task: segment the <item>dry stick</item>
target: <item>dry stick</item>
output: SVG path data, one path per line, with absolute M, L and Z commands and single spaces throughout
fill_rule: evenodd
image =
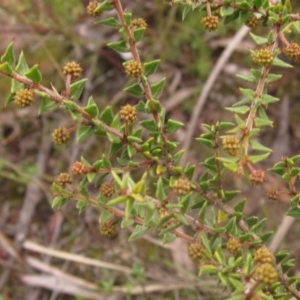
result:
M 104 268 L 129 274 L 133 273 L 132 272 L 132 269 L 128 267 L 117 265 L 119 264 L 114 264 L 102 261 L 84 257 L 84 256 L 79 255 L 70 253 L 64 251 L 60 251 L 43 246 L 31 241 L 27 240 L 23 243 L 23 248 L 27 250 L 41 253 L 47 255 L 66 260 L 97 267 Z
M 38 179 L 40 175 L 44 173 L 46 166 L 48 154 L 50 147 L 50 142 L 44 139 L 39 151 L 37 159 L 37 163 L 38 173 L 34 175 L 34 179 L 28 184 L 21 211 L 16 229 L 16 234 L 14 240 L 14 246 L 17 251 L 21 249 L 21 245 L 24 240 L 27 236 L 31 220 L 36 206 L 42 197 L 40 188 L 35 183 Z M 6 269 L 2 274 L 0 280 L 0 289 L 5 283 L 7 279 L 10 274 L 10 270 Z M 10 260 L 13 261 L 13 259 Z
M 181 165 L 185 166 L 188 160 L 188 150 L 190 147 L 195 129 L 199 121 L 199 116 L 205 103 L 210 92 L 218 76 L 239 42 L 244 38 L 249 31 L 249 27 L 243 26 L 235 35 L 224 51 L 222 53 L 215 66 L 204 85 L 203 89 L 197 101 L 197 103 L 193 110 L 193 112 L 190 123 L 188 125 L 186 132 L 186 136 L 185 141 L 183 147 L 186 151 L 183 156 L 181 161 Z
M 288 216 L 284 216 L 283 220 L 282 220 L 280 225 L 275 234 L 268 248 L 273 252 L 276 252 L 278 249 L 280 244 L 285 237 L 290 228 L 296 220 L 295 218 Z

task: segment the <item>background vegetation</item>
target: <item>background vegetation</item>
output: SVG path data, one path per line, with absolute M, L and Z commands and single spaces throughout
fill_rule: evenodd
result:
M 185 241 L 163 245 L 153 235 L 149 234 L 131 243 L 126 242 L 132 229 L 121 230 L 115 238 L 109 239 L 100 235 L 98 228 L 99 213 L 90 206 L 79 215 L 72 201 L 58 211 L 51 209 L 52 194 L 51 185 L 57 174 L 66 170 L 82 155 L 93 161 L 109 147 L 105 139 L 93 138 L 79 145 L 73 140 L 63 148 L 55 148 L 51 142 L 51 132 L 59 126 L 71 125 L 72 120 L 67 113 L 61 110 L 37 116 L 38 104 L 22 110 L 16 110 L 13 106 L 3 107 L 10 88 L 9 80 L 1 76 L 0 125 L 0 287 L 2 299 L 222 299 L 225 290 L 216 288 L 216 282 L 211 277 L 198 281 L 197 266 L 187 257 Z M 135 99 L 121 91 L 131 79 L 125 76 L 122 63 L 129 58 L 112 50 L 105 45 L 118 39 L 116 31 L 110 27 L 95 25 L 85 12 L 87 1 L 71 0 L 67 1 L 49 0 L 39 1 L 19 0 L 11 1 L 3 0 L 0 6 L 0 54 L 4 52 L 8 44 L 14 39 L 15 53 L 25 52 L 28 65 L 39 63 L 39 68 L 43 74 L 43 84 L 47 86 L 51 83 L 61 91 L 65 86 L 61 67 L 70 60 L 79 61 L 84 70 L 83 77 L 89 78 L 80 102 L 85 105 L 91 94 L 100 108 L 110 104 L 116 113 L 122 105 L 129 103 L 135 105 Z M 236 22 L 209 34 L 200 27 L 200 13 L 194 12 L 182 23 L 180 8 L 167 6 L 161 1 L 131 1 L 123 0 L 124 7 L 136 17 L 143 17 L 150 26 L 140 47 L 140 52 L 144 61 L 162 58 L 160 69 L 150 78 L 155 82 L 166 75 L 166 85 L 161 99 L 169 117 L 188 124 L 193 110 L 206 79 L 221 54 L 241 25 Z M 274 129 L 263 130 L 261 137 L 265 145 L 273 149 L 272 155 L 260 168 L 267 169 L 283 155 L 297 155 L 300 148 L 300 107 L 298 103 L 299 62 L 295 62 L 295 67 L 269 87 L 269 93 L 283 100 L 269 107 L 269 117 L 274 121 Z M 235 51 L 216 80 L 202 109 L 197 126 L 194 130 L 196 137 L 204 131 L 201 124 L 216 120 L 233 121 L 233 115 L 224 109 L 240 99 L 239 87 L 247 85 L 235 76 L 244 72 L 251 67 L 248 49 L 256 47 L 251 38 L 247 37 L 237 45 Z M 282 219 L 288 207 L 288 196 L 276 202 L 266 199 L 265 194 L 270 188 L 282 184 L 275 175 L 268 175 L 268 181 L 262 186 L 255 188 L 240 178 L 229 178 L 227 184 L 229 188 L 242 189 L 240 199 L 246 196 L 249 200 L 245 209 L 245 216 L 267 217 L 266 229 L 275 231 L 282 226 Z M 294 274 L 299 276 L 299 222 L 295 222 L 277 241 L 282 249 L 288 249 L 295 260 Z M 209 151 L 195 142 L 189 152 L 189 160 L 196 163 L 207 157 Z M 61 294 L 55 291 L 57 275 L 63 284 L 68 281 L 71 290 Z M 176 133 L 176 139 L 183 143 L 186 135 L 186 127 Z M 88 292 L 95 285 L 100 285 L 104 294 Z M 299 11 L 299 2 L 292 1 L 294 12 Z M 299 36 L 291 33 L 290 40 L 299 41 Z M 54 255 L 47 252 L 50 248 L 60 250 Z M 258 28 L 254 33 L 261 34 L 265 28 Z M 96 265 L 100 262 L 110 262 L 110 265 Z M 201 165 L 197 170 L 199 175 L 203 172 Z M 44 263 L 40 265 L 33 258 L 37 258 Z M 93 259 L 84 262 L 83 257 Z

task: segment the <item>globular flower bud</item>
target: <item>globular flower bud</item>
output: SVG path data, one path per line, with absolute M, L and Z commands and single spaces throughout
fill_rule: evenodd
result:
M 265 172 L 261 170 L 254 170 L 250 175 L 250 179 L 251 183 L 255 185 L 262 184 L 264 182 L 265 176 Z
M 57 183 L 62 186 L 65 186 L 67 184 L 71 184 L 72 182 L 72 180 L 69 174 L 67 173 L 60 173 L 58 177 L 57 178 Z
M 169 214 L 168 210 L 164 207 L 160 207 L 158 213 L 159 211 L 159 218 L 160 220 L 169 215 Z
M 74 163 L 71 168 L 71 172 L 75 175 L 84 175 L 88 173 L 89 171 L 88 167 L 86 166 L 81 162 L 78 161 Z
M 226 247 L 230 253 L 235 254 L 236 254 L 242 251 L 242 245 L 240 241 L 238 239 L 234 238 L 231 237 L 228 241 L 226 245 Z
M 254 261 L 257 263 L 270 263 L 270 265 L 273 261 L 273 254 L 266 248 L 261 248 L 257 249 L 254 255 Z
M 287 56 L 293 59 L 298 59 L 300 56 L 300 46 L 296 43 L 290 43 L 285 49 L 284 51 Z
M 245 22 L 245 25 L 252 29 L 256 27 L 258 24 L 258 18 L 254 15 L 256 14 L 252 14 Z
M 92 17 L 98 17 L 102 15 L 100 14 L 104 13 L 100 10 L 96 11 L 95 10 L 98 6 L 99 2 L 96 0 L 92 1 L 91 0 L 86 8 L 87 14 Z
M 137 116 L 137 111 L 135 107 L 128 104 L 125 106 L 121 107 L 119 114 L 120 120 L 121 120 L 126 123 L 132 123 L 136 120 Z
M 80 76 L 83 70 L 82 69 L 79 64 L 73 61 L 66 64 L 63 69 L 63 74 L 66 75 L 70 75 L 74 78 L 76 78 Z
M 238 154 L 240 147 L 240 143 L 238 139 L 234 136 L 224 136 L 226 137 L 222 137 L 222 146 L 223 150 L 231 156 L 235 156 Z
M 143 27 L 147 28 L 148 25 L 147 25 L 146 21 L 142 18 L 139 18 L 132 20 L 130 26 L 132 27 L 136 27 L 138 28 Z
M 125 64 L 125 71 L 128 76 L 132 77 L 137 78 L 141 76 L 143 72 L 142 65 L 140 62 L 133 60 L 131 60 Z
M 268 199 L 273 200 L 278 200 L 278 191 L 274 189 L 275 190 L 272 190 L 268 191 L 267 195 Z
M 277 282 L 278 278 L 278 274 L 276 269 L 272 264 L 268 263 L 265 263 L 261 264 L 255 269 L 254 276 L 257 280 L 263 283 L 268 286 L 269 286 Z
M 197 259 L 201 259 L 203 256 L 204 250 L 203 246 L 202 246 L 199 244 L 195 243 L 191 243 L 188 248 L 188 253 L 191 258 L 195 260 Z
M 115 225 L 110 223 L 111 222 L 101 222 L 99 226 L 99 230 L 101 234 L 107 237 L 114 237 L 116 235 L 117 231 L 116 232 L 116 227 Z
M 67 129 L 62 127 L 58 127 L 52 134 L 52 140 L 54 144 L 59 145 L 66 144 L 70 138 L 70 134 L 69 134 Z
M 208 17 L 204 17 L 201 21 L 202 25 L 204 29 L 209 31 L 213 31 L 217 29 L 219 24 L 219 18 L 216 16 L 206 16 Z
M 17 91 L 14 98 L 14 102 L 16 105 L 17 106 L 21 108 L 24 108 L 29 106 L 32 105 L 32 104 L 34 100 L 34 96 L 33 91 L 26 89 L 22 89 L 18 91 Z
M 263 48 L 265 49 L 255 50 L 257 51 L 252 51 L 251 56 L 252 61 L 258 65 L 267 67 L 271 66 L 274 59 L 274 56 L 271 50 L 267 48 Z
M 178 178 L 180 179 L 175 180 L 172 186 L 172 187 L 180 196 L 184 196 L 188 194 L 191 190 L 191 185 L 189 181 L 183 178 Z
M 100 189 L 100 194 L 105 197 L 111 197 L 114 193 L 115 192 L 114 187 L 113 185 L 105 182 L 101 184 Z

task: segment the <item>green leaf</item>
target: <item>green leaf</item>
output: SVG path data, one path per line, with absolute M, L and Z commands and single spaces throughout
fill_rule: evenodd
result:
M 142 141 L 143 140 L 139 138 L 134 136 L 128 136 L 127 138 L 128 142 L 133 143 L 141 143 Z
M 300 209 L 297 205 L 296 207 L 293 207 L 288 210 L 286 214 L 288 216 L 290 216 L 294 218 L 298 218 L 296 219 L 300 218 Z
M 129 217 L 132 211 L 134 203 L 135 202 L 133 198 L 127 198 L 125 209 L 125 219 L 129 219 Z
M 267 78 L 267 82 L 268 84 L 280 79 L 282 76 L 282 74 L 270 74 L 272 73 L 268 74 Z
M 217 248 L 215 252 L 214 251 L 214 256 L 218 262 L 222 265 L 226 265 L 226 258 L 221 247 L 221 243 Z
M 182 21 L 184 21 L 186 17 L 191 10 L 191 7 L 189 6 L 184 6 L 182 13 Z
M 144 120 L 140 122 L 140 125 L 150 132 L 157 132 L 157 125 L 154 120 Z
M 249 141 L 251 142 L 250 143 L 253 150 L 255 150 L 267 152 L 272 152 L 273 150 L 269 148 L 264 146 L 260 143 L 257 141 L 253 139 Z
M 114 154 L 119 150 L 122 148 L 123 144 L 124 143 L 110 143 L 109 156 L 113 155 Z
M 210 140 L 203 138 L 199 137 L 201 138 L 196 138 L 196 140 L 208 147 L 212 149 L 214 148 L 214 143 Z
M 110 161 L 103 152 L 102 157 L 102 167 L 107 168 L 111 168 L 112 166 L 111 162 Z
M 125 228 L 129 227 L 134 224 L 134 220 L 130 219 L 124 219 L 126 218 L 122 219 L 121 226 L 120 224 L 121 228 Z
M 107 106 L 102 112 L 100 115 L 100 120 L 109 125 L 113 122 L 114 117 L 113 112 L 111 106 Z
M 3 54 L 1 58 L 1 62 L 5 63 L 6 61 L 12 69 L 13 68 L 15 67 L 15 56 L 13 48 L 13 42 L 11 42 L 6 49 L 5 53 Z
M 87 105 L 84 109 L 85 113 L 86 112 L 93 118 L 97 117 L 99 113 L 98 107 L 95 102 L 92 96 L 90 96 L 88 100 L 88 104 Z
M 228 279 L 231 285 L 232 287 L 233 285 L 234 290 L 237 291 L 241 292 L 244 291 L 244 287 L 243 283 L 239 280 L 237 280 L 233 278 L 230 276 L 228 276 Z M 244 298 L 239 298 L 242 299 Z
M 221 7 L 220 11 L 220 15 L 223 17 L 232 15 L 235 11 L 235 9 L 229 6 L 224 6 L 222 7 Z
M 217 159 L 224 163 L 234 163 L 238 162 L 239 158 L 237 157 L 218 157 Z
M 173 224 L 172 224 L 166 228 L 163 229 L 159 234 L 159 236 L 163 235 L 168 232 L 172 231 L 181 226 L 181 223 L 175 223 Z
M 132 13 L 128 12 L 124 12 L 123 15 L 126 25 L 129 26 L 131 25 L 132 17 Z
M 255 225 L 251 228 L 251 232 L 257 232 L 257 233 L 261 231 L 265 224 L 267 219 L 265 218 L 263 219 L 262 219 Z
M 276 97 L 271 96 L 271 95 L 266 94 L 262 96 L 262 103 L 265 104 L 274 103 L 279 101 L 280 99 Z
M 139 27 L 141 28 L 137 28 L 133 30 L 134 41 L 137 42 L 141 40 L 143 38 L 144 34 L 144 33 L 146 29 L 145 27 Z
M 174 162 L 175 166 L 177 163 L 178 165 L 182 157 L 185 152 L 184 148 L 183 150 L 178 151 L 174 156 Z
M 57 207 L 55 208 L 59 209 L 68 202 L 68 199 L 64 198 L 60 196 L 56 196 L 52 201 L 51 206 L 52 208 Z
M 118 197 L 117 197 L 107 202 L 108 207 L 109 206 L 112 206 L 125 202 L 129 200 L 128 196 L 120 196 Z
M 216 275 L 219 271 L 218 267 L 213 265 L 209 265 L 205 264 L 206 265 L 201 266 L 199 272 L 199 276 L 208 275 Z
M 234 126 L 235 124 L 231 122 L 221 122 L 218 126 L 218 131 L 223 131 L 228 129 Z
M 256 81 L 255 77 L 251 74 L 252 75 L 247 75 L 237 74 L 236 76 L 241 79 L 249 82 L 254 82 Z
M 6 98 L 5 102 L 5 106 L 6 106 L 10 103 L 14 101 L 15 93 L 10 93 L 10 95 Z
M 226 191 L 225 190 L 224 195 L 226 202 L 227 202 L 231 200 L 237 195 L 241 193 L 241 191 L 237 190 L 233 190 L 231 191 Z
M 88 79 L 82 79 L 70 85 L 70 92 L 73 100 L 77 100 L 79 99 L 81 95 L 85 84 L 87 80 Z
M 95 8 L 95 12 L 100 11 L 109 11 L 114 9 L 114 6 L 110 3 L 111 2 L 106 0 L 104 1 L 98 5 L 96 9 Z
M 207 206 L 208 206 L 208 202 L 206 201 L 205 200 L 199 212 L 199 219 L 201 223 L 203 223 L 205 219 Z
M 144 91 L 141 87 L 139 83 L 136 83 L 132 85 L 127 87 L 124 89 L 122 90 L 129 93 L 133 95 L 134 96 L 139 97 L 143 95 L 144 95 Z
M 269 168 L 268 171 L 272 172 L 281 176 L 285 174 L 285 170 L 283 168 L 279 168 L 273 167 L 274 168 Z
M 293 68 L 293 66 L 281 60 L 277 57 L 275 57 L 272 64 L 273 66 L 277 66 L 285 68 Z
M 160 80 L 160 81 L 155 84 L 151 85 L 151 88 L 152 94 L 154 98 L 158 98 L 161 94 L 163 90 L 165 83 L 166 79 L 164 76 L 164 78 Z
M 18 63 L 15 70 L 20 74 L 23 75 L 29 70 L 29 68 L 26 61 L 23 51 L 22 51 L 19 57 L 18 62 Z
M 174 133 L 182 127 L 184 126 L 184 123 L 179 122 L 171 119 L 169 119 L 167 123 L 166 133 L 168 134 L 172 134 Z
M 95 24 L 100 24 L 107 25 L 112 27 L 116 27 L 119 28 L 121 26 L 119 22 L 116 18 L 112 17 L 109 18 L 95 22 Z
M 145 74 L 146 76 L 150 76 L 151 74 L 155 73 L 159 64 L 161 60 L 162 59 L 156 59 L 158 60 L 149 61 L 151 62 L 144 63 L 144 68 Z
M 148 232 L 149 228 L 144 226 L 138 225 L 137 224 L 133 232 L 129 238 L 129 241 L 131 241 L 144 235 Z
M 240 15 L 240 12 L 237 10 L 236 10 L 230 15 L 225 16 L 224 21 L 223 19 L 223 24 L 226 25 L 238 19 Z
M 274 232 L 272 231 L 268 231 L 270 232 L 266 232 L 261 235 L 260 234 L 260 238 L 263 244 L 264 243 L 272 236 L 273 236 Z
M 268 152 L 268 153 L 260 155 L 256 155 L 250 156 L 248 157 L 248 161 L 254 164 L 261 161 L 265 160 L 270 154 L 272 152 Z
M 80 143 L 85 140 L 92 136 L 94 132 L 94 130 L 92 126 L 87 126 L 81 125 L 77 130 L 76 142 L 79 143 Z
M 234 209 L 235 213 L 243 213 L 244 208 L 246 203 L 246 199 L 243 199 L 243 200 L 239 202 L 239 203 L 234 206 Z
M 291 13 L 292 11 L 292 6 L 290 0 L 285 0 L 284 5 L 285 10 L 286 8 L 286 12 Z
M 130 51 L 128 46 L 126 42 L 122 40 L 122 41 L 111 43 L 107 44 L 107 46 L 118 52 L 128 52 Z
M 211 256 L 212 258 L 212 249 L 208 239 L 205 233 L 204 233 L 202 234 L 201 235 L 201 240 L 204 247 L 206 251 L 210 258 Z
M 24 73 L 24 75 L 35 83 L 40 83 L 42 79 L 42 76 L 39 70 L 38 69 L 38 64 L 34 65 L 31 69 Z
M 226 225 L 226 232 L 228 233 L 232 233 L 234 229 L 235 231 L 236 227 L 236 217 L 232 217 L 234 218 L 230 218 L 230 219 Z
M 282 250 L 278 252 L 275 255 L 276 263 L 279 264 L 285 259 L 289 256 L 289 252 L 286 250 Z
M 251 99 L 251 100 L 255 98 L 255 91 L 254 91 L 250 89 L 245 89 L 241 88 L 239 89 L 242 94 L 249 99 Z
M 261 37 L 253 34 L 253 33 L 250 32 L 250 35 L 254 42 L 258 45 L 263 45 L 268 43 L 268 39 L 266 38 Z
M 246 106 L 240 106 L 238 107 L 229 107 L 225 108 L 226 110 L 236 113 L 240 114 L 244 114 L 248 112 L 250 109 L 250 107 Z
M 260 8 L 262 5 L 264 1 L 265 0 L 253 0 L 253 3 L 256 8 Z
M 79 201 L 76 203 L 76 207 L 79 211 L 80 214 L 88 205 L 89 204 L 85 201 Z
M 172 242 L 177 238 L 176 235 L 173 234 L 169 232 L 168 232 L 164 234 L 163 237 L 162 242 L 163 240 L 163 244 L 171 243 Z
M 157 182 L 156 188 L 155 197 L 160 200 L 164 200 L 166 198 L 163 182 L 162 177 L 160 176 Z
M 178 147 L 179 143 L 177 142 L 173 142 L 167 141 L 167 145 L 168 151 L 171 153 L 172 152 Z
M 0 70 L 4 72 L 9 75 L 11 75 L 13 71 L 11 67 L 8 62 L 6 62 L 0 65 Z
M 41 97 L 41 103 L 40 105 L 38 114 L 45 113 L 43 112 L 49 111 L 53 111 L 57 106 L 57 104 L 51 99 L 46 95 L 42 96 Z
M 273 121 L 272 121 L 268 119 L 257 117 L 254 119 L 255 125 L 255 126 L 259 128 L 261 127 L 268 126 L 273 127 Z

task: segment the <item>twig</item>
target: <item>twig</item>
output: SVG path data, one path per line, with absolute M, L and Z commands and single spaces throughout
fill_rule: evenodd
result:
M 188 160 L 188 150 L 191 144 L 195 128 L 199 121 L 199 116 L 205 103 L 210 92 L 212 87 L 221 71 L 238 44 L 246 35 L 249 31 L 249 27 L 243 26 L 235 35 L 224 51 L 222 53 L 216 64 L 204 85 L 200 95 L 198 98 L 196 106 L 194 107 L 191 119 L 187 127 L 186 134 L 185 143 L 184 141 L 183 147 L 186 151 L 182 158 L 181 163 L 182 166 L 185 166 Z

